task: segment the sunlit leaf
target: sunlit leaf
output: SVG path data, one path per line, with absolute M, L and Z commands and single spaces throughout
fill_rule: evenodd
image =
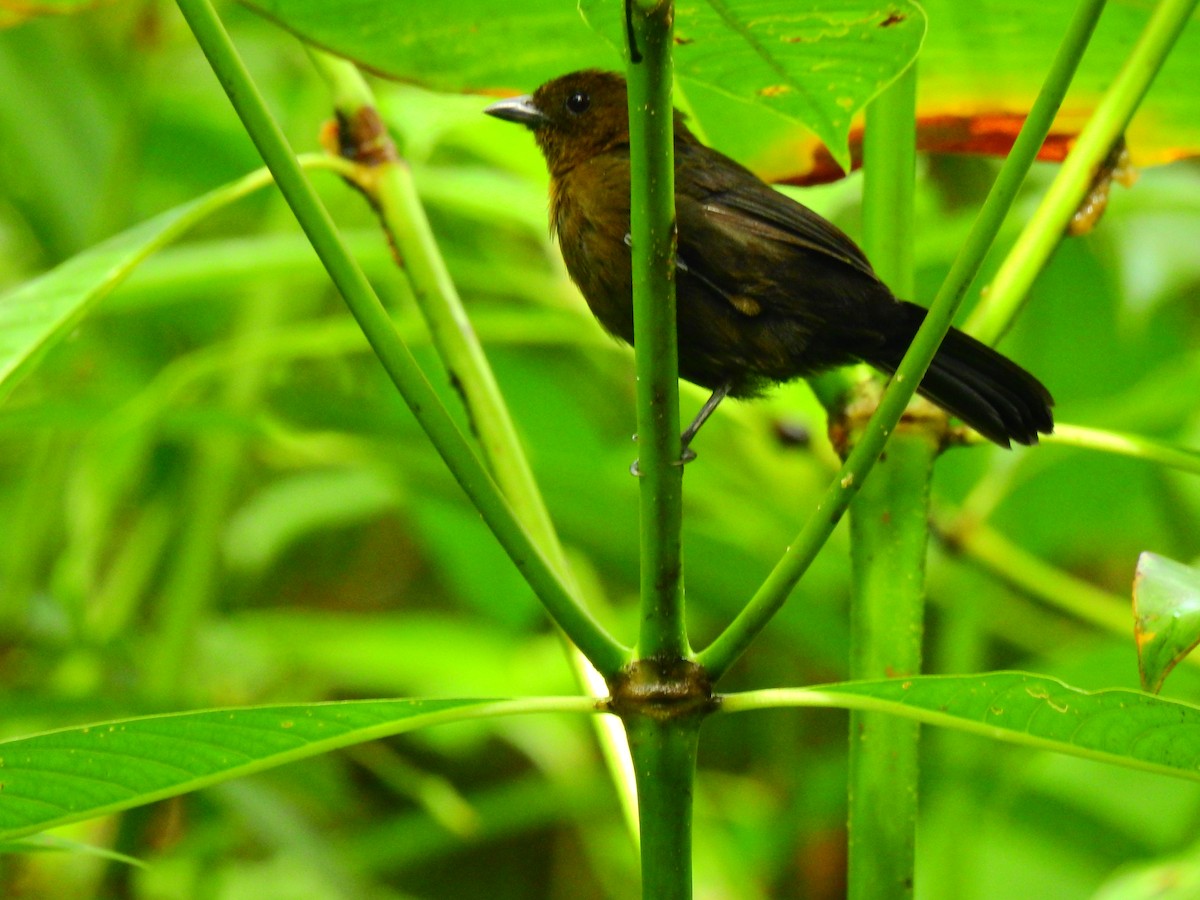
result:
M 1193 850 L 1178 857 L 1166 860 L 1155 860 L 1146 864 L 1125 867 L 1092 896 L 1092 900 L 1191 900 L 1200 895 L 1200 859 Z
M 8 841 L 56 826 L 134 807 L 349 745 L 447 721 L 540 708 L 584 708 L 592 701 L 501 701 L 477 699 L 416 700 L 402 699 L 216 710 L 139 718 L 57 731 L 0 743 L 0 841 Z
M 963 154 L 1006 155 L 1039 89 L 1077 4 L 1039 0 L 985 0 L 967 5 L 951 0 L 923 1 L 929 28 L 918 61 L 918 148 L 924 151 Z M 1191 87 L 1200 82 L 1200 27 L 1185 29 L 1125 135 L 1134 167 L 1154 166 L 1200 153 L 1200 94 Z M 1039 156 L 1044 160 L 1062 160 L 1123 64 L 1135 40 L 1149 20 L 1154 4 L 1131 0 L 1109 0 L 1061 109 Z M 711 135 L 729 152 L 769 175 L 802 183 L 816 183 L 840 177 L 841 171 L 820 145 L 819 137 L 757 115 L 753 122 L 741 120 L 728 130 L 711 127 Z M 850 140 L 856 166 L 861 155 L 862 124 L 860 117 L 851 129 Z
M 1145 690 L 1157 693 L 1170 671 L 1200 643 L 1200 570 L 1196 569 L 1146 551 L 1139 558 L 1133 585 L 1134 618 L 1141 683 Z
M 852 116 L 908 66 L 918 51 L 926 28 L 921 8 L 908 0 L 810 0 L 804 3 L 769 0 L 681 0 L 675 4 L 675 69 L 685 88 L 693 81 L 741 101 L 758 103 L 771 112 L 802 122 L 821 140 L 844 169 L 849 167 L 848 138 Z M 600 0 L 581 0 L 581 11 L 616 46 L 623 46 L 621 4 Z

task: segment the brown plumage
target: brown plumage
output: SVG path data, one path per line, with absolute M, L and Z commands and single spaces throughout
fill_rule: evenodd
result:
M 874 273 L 862 251 L 840 230 L 807 208 L 777 192 L 739 164 L 696 140 L 676 111 L 674 148 L 677 225 L 677 323 L 680 376 L 713 391 L 713 397 L 683 437 L 685 445 L 723 396 L 752 397 L 768 385 L 862 360 L 885 372 L 894 372 L 926 314 L 924 308 L 896 299 Z M 556 78 L 529 96 L 498 102 L 486 110 L 490 115 L 529 126 L 547 162 L 551 176 L 550 216 L 569 272 L 604 328 L 625 341 L 633 343 L 628 116 L 625 81 L 616 74 L 591 70 Z M 1051 395 L 1038 380 L 1004 356 L 953 328 L 942 344 L 918 391 L 999 445 L 1037 443 L 1038 434 L 1052 432 Z

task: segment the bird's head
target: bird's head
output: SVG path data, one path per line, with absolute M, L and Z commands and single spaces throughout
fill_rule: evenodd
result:
M 626 82 L 619 74 L 597 70 L 584 70 L 565 75 L 543 84 L 534 93 L 501 101 L 488 107 L 485 113 L 501 119 L 522 124 L 531 129 L 553 176 L 561 175 L 582 161 L 629 142 Z

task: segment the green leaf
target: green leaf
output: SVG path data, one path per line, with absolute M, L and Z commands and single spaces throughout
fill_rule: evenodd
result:
M 848 141 L 852 117 L 912 63 L 921 45 L 926 25 L 923 10 L 912 0 L 814 0 L 784 4 L 771 0 L 678 0 L 675 5 L 675 73 L 683 84 L 696 83 L 740 101 L 758 104 L 772 113 L 803 123 L 821 140 L 846 172 L 851 168 Z M 617 47 L 624 47 L 622 4 L 603 0 L 581 0 L 580 8 L 590 23 Z
M 517 5 L 505 0 L 455 0 L 451 3 L 398 3 L 388 0 L 242 0 L 247 5 L 313 44 L 345 57 L 383 75 L 445 91 L 529 88 L 571 70 L 594 66 L 612 69 L 621 66 L 621 57 L 587 27 L 573 3 L 562 0 L 535 0 Z
M 484 716 L 542 710 L 590 711 L 595 702 L 587 698 L 549 698 L 521 700 L 453 699 L 439 700 L 404 699 L 287 705 L 216 710 L 146 717 L 61 730 L 0 743 L 0 841 L 10 841 L 45 829 L 144 804 L 346 746 L 434 724 Z
M 6 397 L 20 380 L 29 372 L 44 353 L 70 333 L 91 307 L 112 291 L 149 255 L 174 239 L 203 218 L 257 189 L 271 183 L 270 175 L 261 170 L 138 225 L 73 257 L 47 273 L 20 286 L 0 297 L 0 402 Z
M 931 676 L 835 684 L 819 688 L 760 691 L 726 697 L 721 705 L 728 711 L 781 706 L 822 706 L 881 711 L 1020 745 L 1059 752 L 1136 769 L 1200 780 L 1200 707 L 1128 690 L 1083 691 L 1047 677 L 1015 672 L 1002 672 L 965 676 Z
M 1170 671 L 1200 643 L 1200 570 L 1182 564 L 1146 551 L 1139 558 L 1133 586 L 1134 622 L 1141 682 L 1145 690 L 1157 694 Z

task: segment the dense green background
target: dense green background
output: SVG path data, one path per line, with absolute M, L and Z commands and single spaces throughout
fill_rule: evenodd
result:
M 231 704 L 362 697 L 554 694 L 573 690 L 560 652 L 535 601 L 417 431 L 280 202 L 265 192 L 212 219 L 117 292 L 0 407 L 0 732 L 4 737 L 120 715 Z M 151 863 L 145 871 L 74 853 L 34 854 L 0 860 L 0 894 L 31 896 L 248 896 L 629 897 L 637 863 L 583 721 L 540 716 L 434 729 L 305 762 L 113 819 L 68 828 L 66 837 L 126 851 Z M 603 618 L 628 638 L 637 583 L 632 358 L 592 323 L 545 235 L 545 176 L 528 135 L 478 114 L 486 100 L 378 84 L 385 114 L 415 171 L 452 272 L 483 338 L 575 567 L 610 606 Z M 136 3 L 0 31 L 0 289 L 17 284 L 106 237 L 257 167 L 258 159 L 171 4 Z M 1184 164 L 1144 172 L 1135 190 L 1118 189 L 1098 231 L 1063 245 L 1004 349 L 1052 387 L 1062 422 L 1124 429 L 1200 446 L 1199 172 Z M 923 897 L 1087 897 L 1128 866 L 1189 852 L 1200 802 L 1196 785 L 928 731 L 918 873 Z M 845 716 L 812 710 L 716 718 L 705 731 L 697 798 L 697 885 L 702 897 L 839 897 L 843 854 Z M 1139 551 L 1194 562 L 1200 550 L 1200 494 L 1195 479 L 1130 461 L 1050 445 L 1007 453 L 988 447 L 950 453 L 939 464 L 933 502 L 946 521 L 967 497 L 998 532 L 1056 566 L 1126 599 Z M 706 430 L 684 481 L 688 608 L 698 645 L 712 636 L 760 582 L 810 510 L 833 468 L 821 413 L 802 383 L 752 405 L 727 405 Z M 1058 675 L 1081 687 L 1137 686 L 1137 665 L 1129 634 L 1099 634 L 937 546 L 930 564 L 929 670 L 943 673 L 1014 667 Z M 723 689 L 802 684 L 845 677 L 848 561 L 839 535 Z M 221 9 L 296 148 L 313 150 L 330 102 L 296 41 L 237 6 Z M 923 159 L 916 238 L 920 301 L 937 286 L 989 181 L 990 162 L 947 157 Z M 319 176 L 323 194 L 450 405 L 455 403 L 368 210 L 332 176 Z M 803 193 L 804 200 L 857 234 L 859 180 Z M 1167 682 L 1166 695 L 1194 700 L 1200 682 L 1186 665 Z M 1030 203 L 1052 172 L 1034 174 Z M 703 398 L 684 389 L 685 416 Z

